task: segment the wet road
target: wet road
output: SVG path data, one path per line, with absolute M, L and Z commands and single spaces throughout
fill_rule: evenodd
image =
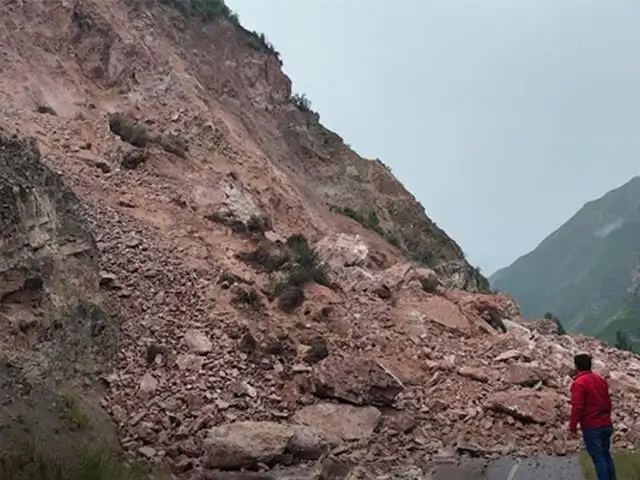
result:
M 482 460 L 468 460 L 458 465 L 442 465 L 437 468 L 432 478 L 434 480 L 451 480 L 455 479 L 468 480 L 585 480 L 578 463 L 577 457 L 548 457 L 534 457 L 526 459 L 518 459 L 508 457 L 489 462 Z

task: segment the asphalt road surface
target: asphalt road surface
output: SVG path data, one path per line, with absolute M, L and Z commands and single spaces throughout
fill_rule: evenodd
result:
M 546 456 L 544 457 L 534 457 L 526 459 L 518 459 L 508 457 L 489 462 L 482 460 L 467 460 L 458 465 L 440 465 L 434 473 L 433 480 L 541 480 L 585 480 L 576 457 L 558 457 Z

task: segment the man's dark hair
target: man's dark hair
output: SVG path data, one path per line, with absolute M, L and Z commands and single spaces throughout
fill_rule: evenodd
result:
M 590 355 L 585 353 L 574 356 L 574 365 L 578 371 L 590 371 L 592 367 L 592 359 Z

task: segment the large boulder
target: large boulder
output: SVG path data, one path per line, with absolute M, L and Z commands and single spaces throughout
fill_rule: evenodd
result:
M 313 391 L 316 396 L 323 398 L 332 398 L 357 405 L 373 405 L 388 406 L 392 405 L 396 397 L 403 389 L 403 384 L 390 370 L 375 360 L 358 357 L 352 357 L 344 358 L 338 355 L 333 355 L 320 362 L 313 370 L 312 379 Z
M 545 379 L 544 378 L 543 374 L 537 369 L 531 366 L 516 363 L 508 365 L 505 374 L 504 379 L 506 383 L 527 387 L 532 387 Z
M 316 459 L 327 452 L 328 444 L 318 430 L 304 425 L 292 425 L 266 421 L 244 421 L 212 427 L 203 443 L 205 454 L 205 462 L 208 468 L 235 469 L 254 466 L 258 464 L 274 464 L 287 453 L 304 460 Z
M 295 414 L 292 420 L 296 423 L 307 425 L 320 430 L 333 443 L 344 441 L 366 440 L 372 435 L 381 416 L 381 412 L 377 408 L 368 406 L 360 407 L 349 405 L 330 403 L 322 403 L 303 408 Z
M 488 408 L 500 412 L 507 414 L 525 423 L 550 424 L 554 422 L 558 416 L 563 416 L 565 413 L 563 398 L 553 391 L 539 391 L 531 389 L 514 390 L 498 392 L 488 398 Z
M 193 199 L 197 208 L 206 219 L 224 224 L 238 231 L 269 230 L 270 222 L 263 212 L 254 196 L 247 190 L 241 182 L 232 177 L 223 180 L 214 188 L 196 187 L 193 193 Z
M 402 299 L 396 311 L 396 315 L 402 323 L 404 323 L 407 330 L 418 336 L 426 332 L 425 328 L 430 323 L 437 323 L 453 331 L 466 332 L 470 330 L 473 324 L 460 308 L 455 304 L 442 296 L 429 296 L 426 298 L 416 298 L 408 297 Z
M 495 294 L 471 293 L 458 290 L 451 290 L 446 292 L 446 297 L 458 305 L 465 314 L 471 318 L 477 317 L 488 323 L 492 327 L 496 330 L 506 332 L 507 330 L 503 320 L 519 318 L 520 314 L 519 308 L 511 298 L 503 294 Z
M 363 280 L 356 284 L 355 288 L 360 291 L 377 292 L 385 290 L 392 294 L 396 294 L 402 290 L 408 290 L 414 293 L 422 292 L 435 293 L 441 286 L 441 281 L 435 272 L 429 268 L 421 267 L 417 267 L 410 263 L 398 263 L 385 270 L 375 274 L 371 278 Z
M 369 254 L 369 248 L 359 235 L 350 235 L 343 233 L 339 233 L 334 235 L 330 235 L 320 240 L 315 246 L 323 261 L 333 270 L 338 270 L 344 267 L 348 267 L 363 266 Z

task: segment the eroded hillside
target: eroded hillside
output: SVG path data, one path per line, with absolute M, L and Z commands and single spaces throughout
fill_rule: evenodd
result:
M 66 152 L 77 159 L 73 174 L 81 175 L 102 161 L 114 167 L 122 161 L 121 145 L 109 130 L 108 114 L 119 112 L 140 122 L 150 133 L 164 136 L 146 163 L 143 169 L 161 175 L 165 181 L 163 196 L 181 196 L 188 205 L 177 214 L 161 202 L 141 202 L 137 211 L 149 210 L 146 220 L 161 228 L 174 230 L 184 219 L 186 211 L 198 210 L 193 216 L 202 218 L 215 202 L 216 185 L 235 183 L 252 199 L 253 212 L 283 235 L 302 230 L 314 236 L 327 231 L 363 232 L 356 223 L 330 210 L 377 218 L 382 235 L 400 248 L 396 249 L 370 230 L 363 233 L 378 247 L 380 267 L 392 264 L 403 251 L 440 272 L 457 287 L 473 290 L 486 290 L 486 280 L 465 262 L 461 249 L 425 215 L 422 207 L 379 161 L 364 160 L 346 146 L 338 135 L 323 128 L 314 114 L 292 100 L 290 80 L 282 72 L 278 56 L 241 28 L 224 21 L 202 22 L 198 17 L 187 19 L 171 8 L 152 2 L 117 2 L 110 7 L 91 2 L 52 2 L 8 3 L 3 8 L 3 102 L 7 119 L 16 129 L 39 136 L 45 149 Z M 156 187 L 139 182 L 131 196 L 160 195 Z M 101 188 L 112 200 L 118 197 L 111 188 Z M 177 150 L 189 149 L 183 157 Z
M 615 385 L 623 421 L 630 426 L 638 421 L 639 359 L 589 339 L 559 336 L 544 323 L 522 327 L 518 307 L 506 296 L 486 294 L 487 281 L 465 261 L 461 249 L 426 217 L 422 208 L 380 162 L 359 158 L 294 95 L 274 50 L 263 38 L 239 27 L 229 15 L 216 13 L 207 22 L 154 1 L 40 0 L 0 4 L 0 113 L 4 130 L 36 138 L 46 168 L 60 173 L 60 183 L 44 182 L 62 198 L 76 197 L 93 253 L 68 247 L 68 235 L 42 235 L 38 252 L 49 252 L 54 265 L 70 256 L 91 260 L 91 276 L 67 270 L 59 287 L 88 285 L 114 312 L 98 322 L 104 327 L 85 327 L 91 345 L 112 346 L 97 334 L 115 329 L 116 357 L 102 356 L 93 369 L 75 371 L 73 380 L 104 383 L 107 392 L 90 405 L 109 412 L 124 450 L 167 468 L 180 478 L 232 478 L 220 472 L 246 468 L 266 471 L 250 478 L 425 478 L 435 461 L 463 454 L 484 455 L 568 451 L 577 447 L 562 436 L 571 354 L 583 348 L 594 352 Z M 51 218 L 50 203 L 38 201 L 21 217 L 27 225 L 42 225 L 41 218 Z M 21 351 L 20 370 L 27 373 L 44 340 L 40 337 Z M 33 282 L 11 283 L 22 270 L 7 263 L 1 287 L 11 293 Z M 634 445 L 637 427 L 617 432 L 617 445 Z M 71 287 L 61 293 L 43 282 L 52 299 L 79 300 Z M 59 214 L 62 224 L 77 225 L 76 213 Z M 74 331 L 62 325 L 58 334 L 73 340 Z M 11 233 L 12 217 L 3 217 L 2 231 Z M 46 257 L 36 255 L 38 268 L 48 271 Z M 50 312 L 38 305 L 38 314 L 46 324 Z M 11 342 L 25 334 L 19 328 L 7 337 Z M 19 321 L 16 311 L 5 311 L 9 322 Z M 29 250 L 21 240 L 15 248 L 27 256 Z M 12 156 L 3 156 L 6 167 L 13 169 Z

